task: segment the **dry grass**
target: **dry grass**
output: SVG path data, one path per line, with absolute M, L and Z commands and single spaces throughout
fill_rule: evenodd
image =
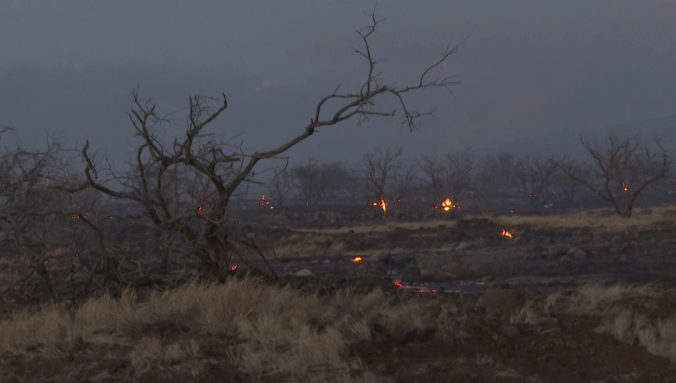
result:
M 356 233 L 388 232 L 397 229 L 415 230 L 423 228 L 431 228 L 441 226 L 453 227 L 456 223 L 455 220 L 449 219 L 428 219 L 423 221 L 389 222 L 379 224 L 357 225 L 346 226 L 335 228 L 300 229 L 293 229 L 298 232 L 309 233 L 338 234 L 344 234 L 352 231 Z
M 676 213 L 676 206 L 672 204 L 669 204 L 660 206 L 648 208 L 636 208 L 631 218 L 623 218 L 606 209 L 598 209 L 588 210 L 562 215 L 558 214 L 548 215 L 518 215 L 500 216 L 496 217 L 492 216 L 480 216 L 483 218 L 492 219 L 498 223 L 508 226 L 527 225 L 551 228 L 593 228 L 603 232 L 623 231 L 631 228 L 638 227 L 655 225 L 665 221 L 673 221 L 673 218 Z
M 370 339 L 376 323 L 390 333 L 428 329 L 436 323 L 429 319 L 430 300 L 411 300 L 403 304 L 395 304 L 379 289 L 366 294 L 355 294 L 347 290 L 325 298 L 286 288 L 270 287 L 254 279 L 232 279 L 221 285 L 189 284 L 172 291 L 153 294 L 144 302 L 137 300 L 133 292 L 125 291 L 119 299 L 105 297 L 90 300 L 74 310 L 56 306 L 45 307 L 37 313 L 16 313 L 13 318 L 0 322 L 0 353 L 21 354 L 36 348 L 44 357 L 53 357 L 82 343 L 99 350 L 113 348 L 129 367 L 129 376 L 138 376 L 151 370 L 155 373 L 182 371 L 187 376 L 199 377 L 214 355 L 214 344 L 222 358 L 237 366 L 238 371 L 254 379 L 268 380 L 346 382 L 374 380 L 373 375 L 365 370 L 360 360 L 348 357 L 347 349 L 353 343 Z
M 566 214 L 536 215 L 506 215 L 502 216 L 486 215 L 470 215 L 465 217 L 466 219 L 477 218 L 488 219 L 506 226 L 529 225 L 553 228 L 581 228 L 590 227 L 605 231 L 623 231 L 633 227 L 650 226 L 666 221 L 672 221 L 676 215 L 676 204 L 666 204 L 648 208 L 635 208 L 632 217 L 628 219 L 620 217 L 611 210 L 606 208 L 600 209 L 592 209 Z M 445 219 L 430 219 L 422 221 L 390 222 L 375 224 L 346 226 L 335 228 L 317 228 L 293 229 L 299 233 L 334 234 L 344 234 L 351 231 L 358 233 L 388 232 L 397 229 L 414 230 L 441 226 L 452 227 L 456 225 L 456 220 L 449 217 Z
M 278 241 L 274 245 L 274 254 L 278 257 L 293 257 L 316 257 L 319 253 L 323 256 L 333 256 L 344 255 L 347 248 L 347 244 L 341 240 L 336 239 L 333 235 L 324 233 L 318 233 L 315 235 L 308 235 L 308 233 L 295 233 L 283 239 Z
M 603 319 L 596 332 L 612 334 L 616 339 L 631 344 L 639 343 L 649 352 L 676 361 L 676 317 L 673 299 L 659 299 L 669 294 L 662 289 L 648 285 L 620 285 L 606 286 L 595 284 L 586 284 L 572 291 L 552 293 L 544 302 L 544 311 L 549 314 L 557 312 L 564 312 L 576 315 L 597 315 Z

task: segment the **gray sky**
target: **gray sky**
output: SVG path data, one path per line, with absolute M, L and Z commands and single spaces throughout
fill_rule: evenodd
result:
M 298 133 L 309 120 L 316 101 L 342 83 L 347 87 L 363 78 L 365 65 L 352 51 L 360 44 L 353 28 L 365 25 L 374 3 L 362 0 L 152 1 L 57 1 L 5 0 L 0 7 L 0 124 L 16 126 L 21 144 L 43 143 L 46 136 L 59 138 L 64 144 L 81 145 L 85 139 L 114 159 L 122 159 L 133 143 L 133 130 L 126 117 L 132 89 L 139 85 L 142 97 L 150 97 L 175 121 L 175 133 L 185 126 L 185 106 L 188 95 L 229 95 L 230 108 L 211 128 L 219 137 L 243 143 L 246 150 L 264 149 Z M 401 84 L 438 57 L 445 47 L 470 36 L 439 74 L 457 76 L 462 81 L 449 92 L 433 91 L 410 101 L 418 110 L 435 110 L 436 117 L 420 121 L 420 131 L 412 134 L 393 120 L 374 121 L 358 129 L 353 122 L 327 128 L 289 153 L 298 162 L 310 156 L 356 163 L 367 150 L 403 144 L 409 156 L 433 153 L 443 154 L 468 147 L 481 151 L 508 150 L 542 153 L 569 150 L 567 145 L 576 146 L 578 133 L 634 132 L 641 129 L 668 136 L 676 125 L 676 0 L 575 0 L 559 1 L 515 0 L 429 1 L 381 0 L 376 14 L 385 19 L 371 45 L 386 77 Z

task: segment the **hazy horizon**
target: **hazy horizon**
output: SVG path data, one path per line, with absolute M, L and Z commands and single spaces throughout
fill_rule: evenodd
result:
M 230 107 L 209 130 L 220 138 L 243 144 L 247 151 L 269 148 L 299 133 L 312 114 L 315 103 L 339 84 L 356 85 L 365 75 L 364 61 L 352 52 L 360 43 L 353 29 L 367 24 L 374 4 L 355 0 L 329 3 L 296 0 L 282 3 L 268 0 L 227 5 L 217 1 L 116 1 L 55 3 L 43 1 L 11 1 L 2 5 L 0 43 L 0 124 L 16 127 L 16 139 L 25 146 L 43 143 L 46 137 L 55 137 L 68 146 L 81 146 L 87 138 L 93 147 L 119 162 L 126 157 L 134 141 L 132 125 L 127 120 L 131 92 L 138 85 L 142 98 L 152 98 L 174 123 L 169 132 L 180 133 L 185 124 L 186 99 L 189 95 L 228 96 Z M 420 111 L 434 110 L 436 117 L 419 121 L 419 131 L 410 133 L 395 120 L 378 119 L 356 128 L 356 120 L 324 129 L 286 154 L 299 163 L 312 156 L 328 161 L 351 161 L 376 148 L 402 145 L 408 157 L 434 153 L 441 155 L 469 147 L 479 152 L 510 151 L 532 154 L 579 151 L 578 135 L 601 137 L 607 133 L 661 135 L 670 148 L 675 145 L 672 132 L 676 119 L 676 3 L 661 1 L 574 1 L 557 4 L 528 1 L 433 1 L 412 3 L 399 0 L 379 2 L 376 13 L 383 20 L 371 45 L 386 78 L 399 84 L 408 81 L 439 56 L 445 47 L 465 41 L 438 74 L 455 76 L 461 81 L 449 91 L 432 91 L 410 101 Z

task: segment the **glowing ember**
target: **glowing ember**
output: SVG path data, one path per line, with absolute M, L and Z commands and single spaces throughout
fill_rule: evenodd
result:
M 621 181 L 621 186 L 624 192 L 627 192 L 629 190 L 628 185 L 629 184 L 627 184 L 623 181 Z
M 201 213 L 204 209 L 203 206 L 199 205 L 201 206 L 198 206 L 197 211 Z
M 505 237 L 506 238 L 513 238 L 513 234 L 512 231 L 508 230 L 503 228 L 501 231 L 501 236 Z
M 239 266 L 236 264 L 234 264 L 230 266 L 230 270 L 234 272 L 235 271 L 237 270 Z
M 395 287 L 402 287 L 403 285 L 402 281 L 400 280 L 393 280 L 392 283 Z
M 438 291 L 435 289 L 419 289 L 415 291 L 419 294 L 430 293 L 435 293 Z
M 352 262 L 357 263 L 361 262 L 363 261 L 363 257 L 359 256 L 356 256 L 352 258 Z
M 455 208 L 459 209 L 461 207 L 454 203 L 452 199 L 447 197 L 439 204 L 440 203 L 436 203 L 431 207 L 434 209 L 440 209 L 446 212 L 450 211 L 451 209 L 455 209 Z
M 275 206 L 274 205 L 270 205 L 269 208 L 270 210 L 274 210 L 275 208 Z
M 383 197 L 381 197 L 380 200 L 380 202 L 375 201 L 371 203 L 372 206 L 381 208 L 383 212 L 386 212 L 387 210 L 387 204 Z
M 261 196 L 261 201 L 266 201 L 267 199 L 266 200 L 266 196 L 267 195 L 263 194 Z
M 515 209 L 509 209 L 509 213 L 512 214 L 516 213 L 515 212 Z
M 441 204 L 441 209 L 446 212 L 456 207 L 456 206 L 450 198 L 446 198 Z

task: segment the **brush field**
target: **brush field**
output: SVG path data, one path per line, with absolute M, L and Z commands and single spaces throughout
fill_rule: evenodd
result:
M 676 205 L 637 210 L 633 219 L 618 218 L 604 210 L 529 216 L 516 214 L 474 216 L 389 214 L 356 218 L 347 214 L 325 212 L 255 216 L 238 229 L 256 241 L 268 264 L 255 251 L 241 253 L 234 276 L 219 284 L 198 283 L 190 269 L 173 266 L 172 272 L 147 272 L 116 290 L 74 291 L 76 297 L 49 300 L 22 275 L 21 265 L 10 258 L 2 259 L 3 300 L 0 321 L 0 382 L 531 382 L 676 382 Z M 271 267 L 279 278 L 271 277 Z

